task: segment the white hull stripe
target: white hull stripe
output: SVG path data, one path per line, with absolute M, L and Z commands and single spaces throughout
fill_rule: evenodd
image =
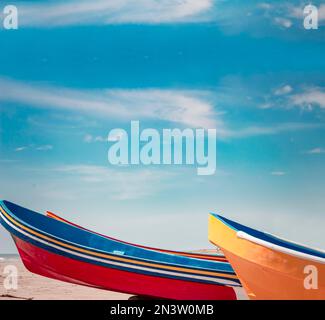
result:
M 246 240 L 251 242 L 268 248 L 279 252 L 303 259 L 320 263 L 325 264 L 325 258 L 323 258 L 304 253 L 294 250 L 290 249 L 274 244 L 271 243 L 252 236 L 242 231 L 238 231 L 236 235 L 237 235 L 238 238 Z

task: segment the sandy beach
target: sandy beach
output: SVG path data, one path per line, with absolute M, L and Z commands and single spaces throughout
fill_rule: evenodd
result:
M 98 300 L 127 300 L 130 296 L 130 295 L 92 288 L 63 282 L 36 275 L 28 271 L 24 266 L 18 256 L 17 257 L 3 258 L 0 259 L 0 300 L 16 299 L 31 300 L 52 300 L 56 299 L 63 300 L 80 300 L 85 299 Z M 3 285 L 5 279 L 4 270 L 7 265 L 13 265 L 17 267 L 18 273 L 18 286 L 17 290 L 6 290 Z

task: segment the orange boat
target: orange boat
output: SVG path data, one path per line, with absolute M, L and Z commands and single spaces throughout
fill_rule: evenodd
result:
M 209 219 L 209 241 L 221 248 L 223 252 L 238 276 L 250 299 L 265 299 L 269 300 L 273 299 L 290 300 L 313 299 L 321 300 L 325 299 L 325 252 L 317 250 L 276 237 L 272 235 L 255 230 L 215 214 L 210 214 Z

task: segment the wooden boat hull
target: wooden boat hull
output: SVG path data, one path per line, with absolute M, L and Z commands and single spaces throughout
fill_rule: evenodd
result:
M 209 217 L 209 240 L 214 244 L 220 247 L 233 267 L 248 295 L 252 299 L 279 299 L 283 300 L 294 299 L 325 299 L 325 260 L 320 252 L 314 255 L 314 250 L 303 247 L 269 235 L 260 233 L 254 233 L 255 230 L 240 225 L 222 217 L 211 214 Z
M 184 257 L 141 248 L 112 240 L 37 213 L 8 202 L 2 201 L 0 205 L 0 222 L 12 235 L 25 266 L 32 272 L 59 280 L 120 292 L 159 298 L 174 299 L 237 299 L 236 290 L 241 288 L 239 281 L 229 263 Z
M 107 290 L 152 297 L 174 299 L 183 299 L 187 300 L 198 299 L 218 300 L 223 299 L 227 299 L 231 300 L 236 299 L 236 295 L 233 289 L 226 287 L 221 290 L 217 290 L 215 285 L 192 282 L 145 275 L 114 269 L 107 270 L 107 268 L 64 257 L 39 248 L 15 237 L 15 242 L 23 262 L 27 269 L 32 272 L 46 277 L 76 284 L 95 287 Z M 35 264 L 36 258 L 38 262 Z

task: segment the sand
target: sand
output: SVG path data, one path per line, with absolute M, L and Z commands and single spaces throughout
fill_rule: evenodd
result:
M 31 273 L 26 269 L 19 258 L 18 256 L 13 258 L 6 259 L 0 258 L 0 300 L 16 299 L 33 300 L 52 300 L 56 299 L 63 300 L 80 300 L 84 299 L 97 300 L 127 300 L 130 296 L 130 295 L 103 290 L 82 286 L 54 280 Z M 6 290 L 4 287 L 4 281 L 5 277 L 4 272 L 6 266 L 13 265 L 17 267 L 18 273 L 18 286 L 17 290 Z

